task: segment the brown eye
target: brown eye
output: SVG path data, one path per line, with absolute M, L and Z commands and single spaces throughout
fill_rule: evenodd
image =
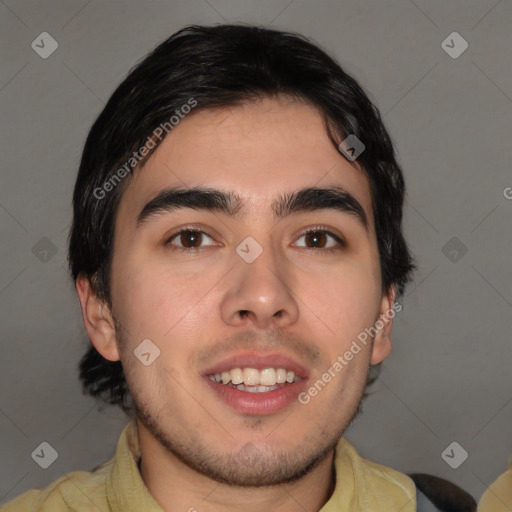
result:
M 202 248 L 201 244 L 205 236 L 211 240 L 211 237 L 202 231 L 198 230 L 184 229 L 170 237 L 167 243 L 181 249 L 185 250 L 190 249 L 192 250 Z M 178 242 L 180 243 L 173 243 Z
M 312 233 L 307 233 L 305 236 L 306 245 L 308 245 L 308 242 L 312 244 L 312 246 L 317 247 L 319 245 L 323 247 L 326 243 L 328 238 L 325 232 L 310 232 Z
M 324 229 L 313 228 L 315 229 L 310 229 L 301 234 L 300 239 L 304 238 L 304 245 L 298 245 L 310 249 L 323 249 L 324 251 L 331 252 L 336 249 L 336 246 L 341 247 L 345 245 L 343 240 L 333 233 Z M 330 238 L 332 241 L 328 246 Z

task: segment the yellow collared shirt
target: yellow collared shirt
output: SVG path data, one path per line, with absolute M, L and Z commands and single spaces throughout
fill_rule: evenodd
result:
M 483 495 L 478 506 L 478 512 L 512 512 L 512 466 L 492 484 Z
M 124 429 L 119 439 L 114 457 L 91 472 L 73 472 L 61 477 L 43 490 L 30 490 L 0 508 L 0 512 L 165 512 L 150 494 L 142 479 L 137 465 L 141 455 L 136 421 L 132 420 Z M 336 485 L 332 496 L 319 512 L 416 512 L 416 493 L 414 484 L 408 476 L 389 468 L 368 461 L 360 457 L 352 445 L 342 437 L 338 443 L 335 456 Z

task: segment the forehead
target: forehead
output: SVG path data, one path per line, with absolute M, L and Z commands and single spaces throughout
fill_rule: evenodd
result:
M 341 187 L 352 195 L 361 203 L 368 218 L 370 230 L 373 224 L 370 189 L 366 174 L 361 168 L 346 160 L 329 139 L 322 117 L 315 108 L 302 102 L 285 98 L 259 100 L 238 106 L 212 109 L 200 109 L 186 116 L 165 138 L 141 170 L 136 170 L 121 199 L 119 217 L 128 217 L 134 221 L 144 204 L 164 189 L 175 186 L 185 187 L 206 186 L 234 192 L 241 197 L 254 221 L 270 213 L 270 205 L 278 194 L 306 187 Z

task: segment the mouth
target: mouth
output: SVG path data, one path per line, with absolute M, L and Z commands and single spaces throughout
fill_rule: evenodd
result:
M 204 371 L 203 378 L 205 382 L 221 400 L 238 412 L 248 415 L 268 415 L 279 411 L 291 405 L 306 385 L 308 373 L 305 368 L 289 358 L 278 354 L 268 354 L 262 355 L 246 353 L 222 361 Z

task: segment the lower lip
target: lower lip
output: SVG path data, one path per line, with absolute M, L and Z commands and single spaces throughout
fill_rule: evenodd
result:
M 225 384 L 214 382 L 207 375 L 204 380 L 218 396 L 227 404 L 242 414 L 259 416 L 272 414 L 281 411 L 295 401 L 298 401 L 298 396 L 306 386 L 306 379 L 286 385 L 278 389 L 271 391 L 258 393 L 244 392 Z

